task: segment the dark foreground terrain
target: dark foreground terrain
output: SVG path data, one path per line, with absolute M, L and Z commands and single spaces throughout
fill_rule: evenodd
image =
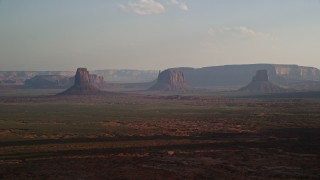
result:
M 273 99 L 243 98 L 236 99 L 207 96 L 181 96 L 173 95 L 163 96 L 155 95 L 115 94 L 112 93 L 98 96 L 78 97 L 56 97 L 52 96 L 40 97 L 0 97 L 0 179 L 320 179 L 320 99 Z

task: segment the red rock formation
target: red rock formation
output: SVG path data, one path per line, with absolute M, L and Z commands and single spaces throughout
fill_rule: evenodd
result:
M 184 75 L 183 73 L 177 70 L 172 69 L 168 69 L 160 73 L 159 74 L 157 81 L 158 82 L 149 89 L 151 90 L 170 91 L 183 90 L 187 88 L 187 86 L 185 82 Z
M 86 68 L 78 68 L 76 74 L 74 82 L 74 84 L 72 87 L 61 93 L 61 95 L 90 95 L 97 94 L 101 92 L 102 91 L 95 86 L 94 86 L 90 79 L 90 77 L 89 73 Z
M 101 87 L 101 88 L 105 86 L 104 78 L 103 76 L 99 76 L 95 74 L 90 74 L 89 77 L 90 78 L 90 82 L 97 87 Z
M 268 72 L 267 70 L 258 70 L 252 80 L 251 83 L 244 87 L 240 89 L 240 91 L 244 91 L 256 93 L 271 93 L 284 92 L 288 90 L 276 85 L 269 81 Z

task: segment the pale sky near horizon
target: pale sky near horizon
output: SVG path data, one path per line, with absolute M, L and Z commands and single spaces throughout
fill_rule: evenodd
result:
M 78 67 L 86 67 L 90 69 L 146 69 L 157 70 L 172 67 L 200 67 L 230 64 L 270 63 L 277 64 L 295 64 L 320 68 L 320 0 L 315 0 L 0 0 L 0 70 L 73 70 Z

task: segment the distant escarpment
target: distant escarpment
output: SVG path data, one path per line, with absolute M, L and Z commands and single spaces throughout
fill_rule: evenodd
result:
M 74 85 L 65 91 L 59 94 L 62 95 L 92 95 L 97 94 L 101 92 L 101 90 L 95 86 L 94 85 L 92 81 L 94 81 L 90 77 L 89 73 L 86 68 L 78 68 L 76 73 L 74 81 Z
M 50 89 L 64 89 L 70 87 L 72 84 L 73 83 L 71 78 L 69 77 L 58 75 L 36 75 L 36 76 L 30 79 L 26 80 L 24 84 L 25 86 L 26 87 L 31 88 Z
M 252 77 L 256 72 L 258 70 L 265 69 L 268 71 L 270 80 L 275 83 L 284 86 L 289 86 L 290 84 L 305 81 L 320 81 L 320 70 L 316 68 L 312 67 L 307 67 L 295 65 L 286 65 L 264 64 L 246 64 L 244 65 L 233 65 L 217 66 L 198 68 L 174 68 L 184 73 L 186 83 L 194 87 L 214 88 L 219 87 L 228 87 L 236 89 L 244 85 L 249 83 Z
M 53 78 L 49 76 L 69 77 L 71 77 L 75 73 L 71 71 L 0 71 L 0 81 L 1 81 L 5 84 L 19 84 L 21 85 L 25 83 L 25 81 L 30 79 L 36 76 L 44 76 L 46 80 L 47 79 Z
M 158 82 L 149 89 L 149 90 L 166 91 L 178 91 L 185 90 L 187 87 L 187 85 L 186 85 L 183 72 L 173 69 L 168 69 L 164 71 L 160 73 L 159 73 L 157 81 Z
M 243 91 L 255 93 L 275 93 L 284 92 L 288 91 L 288 90 L 276 85 L 269 81 L 268 72 L 267 70 L 257 70 L 256 73 L 257 74 L 253 77 L 251 82 L 246 86 L 240 89 L 239 90 L 239 91 Z
M 95 74 L 99 76 L 103 76 L 105 81 L 111 83 L 122 83 L 120 84 L 129 83 L 145 83 L 150 82 L 156 79 L 158 75 L 158 71 L 154 70 L 139 70 L 121 69 L 115 70 L 109 69 L 105 69 L 107 70 L 98 70 L 92 71 L 89 73 Z

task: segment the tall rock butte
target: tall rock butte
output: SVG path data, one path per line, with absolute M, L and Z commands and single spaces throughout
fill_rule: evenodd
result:
M 92 95 L 100 93 L 101 91 L 100 89 L 93 85 L 92 79 L 90 77 L 89 73 L 86 68 L 78 68 L 76 73 L 74 81 L 74 85 L 65 91 L 60 94 L 63 95 Z
M 184 74 L 180 71 L 173 69 L 168 69 L 164 71 L 160 73 L 159 73 L 157 81 L 158 82 L 149 89 L 149 90 L 164 91 L 174 91 L 185 90 L 187 87 L 186 82 L 185 84 Z
M 239 90 L 239 91 L 243 91 L 255 93 L 272 93 L 285 92 L 288 90 L 286 89 L 276 85 L 269 81 L 268 72 L 267 70 L 257 70 L 255 75 L 250 83 L 246 86 L 240 89 Z

